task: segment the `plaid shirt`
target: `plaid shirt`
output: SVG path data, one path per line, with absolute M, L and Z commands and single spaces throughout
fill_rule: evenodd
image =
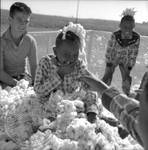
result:
M 133 35 L 132 39 L 122 39 L 121 36 L 121 32 L 120 30 L 113 33 L 112 34 L 110 40 L 108 42 L 107 48 L 105 56 L 106 57 L 106 61 L 107 63 L 111 63 L 115 65 L 115 66 L 119 64 L 123 64 L 127 66 L 132 67 L 135 65 L 137 56 L 138 55 L 138 51 L 140 42 L 140 37 L 138 33 L 134 32 L 133 31 Z
M 58 63 L 55 57 L 47 55 L 41 59 L 39 64 L 37 68 L 35 80 L 34 85 L 34 89 L 38 96 L 43 100 L 48 100 L 51 93 L 57 90 L 61 90 L 65 93 L 73 93 L 77 89 L 80 84 L 78 84 L 78 78 L 81 76 L 85 75 L 90 76 L 91 74 L 87 71 L 86 67 L 83 63 L 82 61 L 78 60 L 76 63 L 74 70 L 69 74 L 67 74 L 65 75 L 63 81 L 57 73 L 58 67 L 56 64 Z M 89 93 L 88 91 L 85 98 L 84 98 L 87 108 L 86 107 L 86 112 L 92 112 L 92 111 L 97 113 L 96 102 L 97 97 L 95 93 L 89 91 Z M 85 89 L 85 88 L 84 84 L 81 84 L 83 89 Z
M 139 135 L 137 126 L 138 122 L 139 110 L 139 102 L 134 99 L 130 98 L 123 94 L 121 94 L 114 88 L 110 88 L 106 90 L 105 91 L 102 96 L 102 102 L 104 103 L 108 101 L 109 101 L 109 105 L 107 107 L 108 110 L 114 114 L 116 118 L 120 120 L 121 124 L 128 130 L 132 137 L 136 140 L 142 145 L 143 145 L 142 140 Z

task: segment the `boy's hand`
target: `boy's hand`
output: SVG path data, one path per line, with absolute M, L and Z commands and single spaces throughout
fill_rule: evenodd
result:
M 87 120 L 91 123 L 95 123 L 96 119 L 96 113 L 92 112 L 88 112 L 87 115 Z

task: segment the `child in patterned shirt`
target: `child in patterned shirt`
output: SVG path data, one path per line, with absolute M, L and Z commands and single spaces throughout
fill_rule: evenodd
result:
M 58 34 L 56 39 L 55 46 L 53 49 L 54 55 L 48 55 L 44 57 L 41 59 L 37 68 L 34 86 L 34 89 L 37 94 L 43 102 L 49 99 L 50 96 L 52 92 L 56 92 L 58 90 L 62 90 L 63 93 L 73 93 L 78 88 L 79 84 L 76 83 L 80 82 L 78 80 L 80 76 L 86 75 L 90 76 L 91 75 L 88 71 L 85 65 L 84 61 L 80 60 L 79 57 L 82 53 L 83 54 L 85 55 L 84 51 L 85 37 L 86 32 L 83 27 L 79 24 L 75 24 L 71 23 L 69 25 L 64 27 L 62 31 Z M 91 91 L 87 91 L 83 99 L 85 107 L 85 113 L 86 111 L 88 121 L 93 122 L 95 122 L 96 116 L 98 112 L 97 105 L 96 106 L 97 95 Z M 85 87 L 82 83 L 80 86 Z
M 112 34 L 111 37 L 111 38 L 108 42 L 107 50 L 106 53 L 105 58 L 106 56 L 106 66 L 105 73 L 102 79 L 102 81 L 106 83 L 108 85 L 110 85 L 112 80 L 113 74 L 115 70 L 115 69 L 119 64 L 119 68 L 121 72 L 122 78 L 122 88 L 123 92 L 127 95 L 129 95 L 132 79 L 130 75 L 130 73 L 136 62 L 136 58 L 137 58 L 140 41 L 140 37 L 139 34 L 134 31 L 133 30 L 135 26 L 135 22 L 134 17 L 135 11 L 131 9 L 126 9 L 122 14 L 123 16 L 120 23 L 120 29 Z

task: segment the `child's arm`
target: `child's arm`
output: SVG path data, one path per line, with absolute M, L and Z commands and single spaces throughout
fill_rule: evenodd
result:
M 101 81 L 99 80 L 88 77 L 81 77 L 80 80 L 81 80 L 88 84 L 90 88 L 96 91 L 101 95 L 102 95 L 102 102 L 103 106 L 115 115 L 116 117 L 120 122 L 120 123 L 124 125 L 134 139 L 135 138 L 142 146 L 143 144 L 139 133 L 138 124 L 137 126 L 139 111 L 139 102 L 131 98 L 129 98 L 125 95 L 120 93 L 116 88 L 111 88 L 109 87 Z
M 52 63 L 49 63 L 49 60 L 45 58 L 42 58 L 37 68 L 35 80 L 34 87 L 35 92 L 40 96 L 43 97 L 45 97 L 49 95 L 51 91 L 58 87 L 61 83 L 62 81 L 58 74 L 57 75 L 56 71 L 52 65 Z
M 97 103 L 98 97 L 96 92 L 89 90 L 88 91 L 87 84 L 84 82 L 82 82 L 82 90 L 83 88 L 86 92 L 85 97 L 81 100 L 84 102 L 85 106 L 85 113 L 86 111 L 88 122 L 89 120 L 92 124 L 94 122 L 99 109 Z M 79 72 L 80 70 L 80 75 L 81 77 L 86 76 L 93 78 L 93 74 L 88 71 L 85 65 L 81 64 L 80 68 Z
M 102 102 L 105 107 L 111 112 L 115 115 L 115 116 L 120 122 L 129 132 L 134 139 L 136 139 L 142 146 L 142 141 L 140 137 L 138 126 L 139 108 L 139 102 L 134 99 L 130 98 L 123 94 L 120 94 L 119 91 L 114 88 L 109 88 L 103 92 L 102 97 Z

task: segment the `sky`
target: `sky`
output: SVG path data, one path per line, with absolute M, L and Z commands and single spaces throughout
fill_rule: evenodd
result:
M 20 0 L 18 1 L 23 2 L 30 6 L 34 14 L 35 13 L 53 15 L 70 17 L 74 17 L 79 16 L 77 17 L 80 18 L 92 18 L 96 19 L 115 20 L 120 20 L 122 11 L 126 9 L 127 8 L 133 8 L 137 11 L 135 15 L 135 20 L 140 23 L 144 22 L 148 22 L 148 1 L 128 1 L 130 0 L 123 1 L 115 0 L 117 1 L 107 0 L 102 1 L 100 0 Z M 1 8 L 4 9 L 9 9 L 10 7 L 16 0 L 1 0 Z M 77 9 L 78 11 L 78 15 L 77 14 Z

